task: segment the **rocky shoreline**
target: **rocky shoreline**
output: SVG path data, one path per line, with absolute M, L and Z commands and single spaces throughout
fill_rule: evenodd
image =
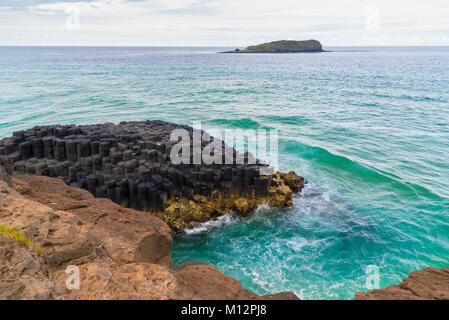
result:
M 176 270 L 171 268 L 172 232 L 233 210 L 244 215 L 263 202 L 279 208 L 287 208 L 292 205 L 292 194 L 301 191 L 306 181 L 293 172 L 268 175 L 259 174 L 269 166 L 258 161 L 254 164 L 189 165 L 171 166 L 168 156 L 172 145 L 168 138 L 171 130 L 182 127 L 193 134 L 193 128 L 159 121 L 147 121 L 83 126 L 48 126 L 17 132 L 13 136 L 0 141 L 0 235 L 0 299 L 299 299 L 292 292 L 285 292 L 267 296 L 258 296 L 244 289 L 238 281 L 223 274 L 212 266 L 199 262 L 182 263 Z M 355 300 L 370 300 L 449 299 L 449 269 L 429 268 L 413 272 L 400 284 L 377 290 L 356 293 Z M 80 289 L 67 288 L 68 266 L 79 268 Z M 232 150 L 234 161 L 238 153 Z M 204 143 L 201 150 L 208 146 Z
M 289 292 L 262 297 L 245 290 L 237 280 L 223 274 L 212 266 L 199 262 L 184 263 L 175 270 L 171 268 L 172 231 L 162 220 L 145 212 L 122 207 L 108 199 L 96 198 L 86 190 L 69 186 L 59 179 L 33 175 L 11 175 L 5 160 L 0 167 L 0 299 L 208 299 L 298 299 L 295 295 Z M 69 266 L 78 268 L 80 277 L 80 288 L 74 289 L 67 286 Z
M 191 127 L 160 121 L 142 121 L 140 122 L 123 122 L 117 125 L 112 124 L 49 126 L 41 126 L 23 131 L 14 132 L 12 137 L 0 139 L 0 155 L 4 155 L 12 165 L 15 172 L 23 174 L 35 174 L 57 178 L 74 187 L 86 189 L 97 198 L 107 198 L 122 206 L 149 212 L 165 221 L 175 231 L 226 213 L 231 209 L 244 215 L 266 201 L 271 207 L 286 208 L 292 206 L 292 193 L 301 191 L 305 181 L 293 172 L 286 173 L 262 174 L 269 166 L 255 159 L 249 154 L 242 155 L 232 148 L 227 147 L 222 141 L 215 141 L 215 147 L 222 151 L 222 164 L 193 164 L 197 153 L 202 153 L 215 140 L 203 131 L 197 132 Z M 191 150 L 188 163 L 173 164 L 170 157 L 174 144 L 169 135 L 178 128 L 186 131 L 193 146 L 195 133 L 200 134 L 199 151 Z M 237 159 L 243 159 L 243 163 L 239 163 Z
M 388 286 L 387 288 L 374 290 L 367 292 L 359 292 L 355 294 L 355 300 L 449 300 L 449 268 L 443 268 L 439 269 L 430 267 L 422 270 L 411 272 L 409 276 L 402 281 L 401 284 Z
M 175 270 L 171 269 L 172 232 L 208 220 L 232 210 L 244 215 L 263 202 L 284 209 L 292 205 L 292 193 L 301 191 L 305 181 L 293 172 L 287 173 L 260 174 L 270 167 L 258 161 L 251 163 L 248 154 L 243 155 L 244 163 L 237 164 L 238 151 L 231 149 L 232 163 L 205 165 L 189 164 L 173 165 L 168 157 L 173 146 L 169 133 L 176 129 L 187 129 L 191 140 L 195 132 L 194 128 L 160 121 L 146 121 L 80 126 L 42 126 L 14 133 L 12 137 L 0 139 L 0 299 L 299 299 L 289 292 L 262 297 L 245 290 L 238 281 L 223 274 L 212 266 L 199 262 L 184 263 Z M 77 266 L 81 278 L 79 290 L 72 290 L 66 286 L 67 266 Z M 200 153 L 215 139 L 209 137 L 201 144 Z M 227 149 L 222 142 L 220 148 Z

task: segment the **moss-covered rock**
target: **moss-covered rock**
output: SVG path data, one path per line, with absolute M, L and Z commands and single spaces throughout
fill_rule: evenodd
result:
M 269 193 L 265 196 L 258 196 L 253 192 L 249 192 L 244 196 L 239 193 L 226 193 L 220 190 L 214 190 L 211 196 L 207 197 L 199 195 L 195 195 L 192 201 L 186 198 L 180 197 L 170 200 L 170 205 L 163 211 L 150 211 L 150 213 L 165 221 L 174 231 L 193 226 L 197 223 L 205 222 L 216 217 L 226 214 L 231 210 L 241 215 L 244 215 L 254 210 L 260 205 L 266 203 L 271 207 L 275 207 L 281 209 L 286 209 L 292 206 L 292 199 L 293 193 L 300 192 L 304 185 L 304 179 L 298 176 L 292 171 L 288 173 L 281 173 L 277 172 L 272 176 L 268 177 L 270 181 Z

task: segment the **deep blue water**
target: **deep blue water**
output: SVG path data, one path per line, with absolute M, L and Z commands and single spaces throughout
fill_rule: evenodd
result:
M 174 265 L 190 260 L 200 260 L 215 265 L 223 272 L 240 280 L 245 288 L 261 294 L 290 290 L 307 299 L 351 299 L 356 291 L 366 291 L 366 267 L 373 264 L 379 268 L 381 287 L 397 283 L 411 271 L 429 266 L 448 266 L 449 245 L 449 47 L 402 47 L 398 48 L 358 47 L 326 48 L 334 52 L 315 54 L 282 54 L 230 55 L 216 53 L 231 48 L 112 48 L 0 47 L 0 137 L 9 136 L 13 131 L 43 124 L 115 122 L 126 120 L 158 119 L 187 124 L 200 119 L 206 128 L 274 128 L 279 130 L 279 169 L 294 170 L 310 182 L 302 195 L 294 198 L 295 207 L 287 212 L 261 208 L 248 219 L 230 215 L 176 238 L 173 251 Z

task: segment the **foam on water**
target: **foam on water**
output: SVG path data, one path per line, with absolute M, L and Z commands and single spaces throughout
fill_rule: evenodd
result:
M 203 223 L 200 223 L 199 225 L 192 228 L 186 228 L 182 230 L 185 234 L 190 235 L 192 235 L 213 230 L 214 228 L 218 228 L 224 225 L 233 223 L 238 219 L 232 211 L 224 215 Z

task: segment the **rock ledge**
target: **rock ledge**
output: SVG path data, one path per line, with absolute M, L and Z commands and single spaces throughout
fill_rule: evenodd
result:
M 223 274 L 212 266 L 201 263 L 191 263 L 178 270 L 171 269 L 172 231 L 163 221 L 144 212 L 122 207 L 108 199 L 98 199 L 85 190 L 68 186 L 63 181 L 49 177 L 25 175 L 10 177 L 5 167 L 0 164 L 0 173 L 5 174 L 0 181 L 0 226 L 8 226 L 25 235 L 34 246 L 19 242 L 0 231 L 0 299 L 152 299 L 292 299 L 297 297 L 290 293 L 262 297 L 245 290 L 238 281 Z M 67 288 L 68 268 L 78 267 L 80 278 L 80 289 Z M 0 155 L 0 163 L 5 160 Z
M 139 122 L 123 122 L 117 125 L 109 124 L 84 125 L 42 126 L 23 131 L 14 132 L 13 136 L 0 140 L 0 155 L 5 155 L 15 171 L 20 174 L 42 175 L 60 179 L 72 187 L 85 189 L 98 198 L 107 198 L 124 207 L 149 212 L 163 220 L 175 231 L 196 223 L 205 221 L 233 210 L 241 214 L 245 214 L 264 202 L 273 207 L 284 208 L 292 207 L 292 193 L 301 191 L 305 181 L 293 172 L 267 174 L 271 168 L 247 153 L 243 155 L 202 131 L 195 130 L 191 127 L 160 121 L 141 121 Z M 187 163 L 175 164 L 171 161 L 172 148 L 177 144 L 170 139 L 172 131 L 181 129 L 186 132 L 190 143 Z M 212 155 L 221 153 L 217 163 L 209 164 L 194 164 L 196 153 L 201 152 L 200 158 L 207 151 Z M 191 148 L 195 142 L 195 133 L 200 135 L 200 146 L 198 150 Z

